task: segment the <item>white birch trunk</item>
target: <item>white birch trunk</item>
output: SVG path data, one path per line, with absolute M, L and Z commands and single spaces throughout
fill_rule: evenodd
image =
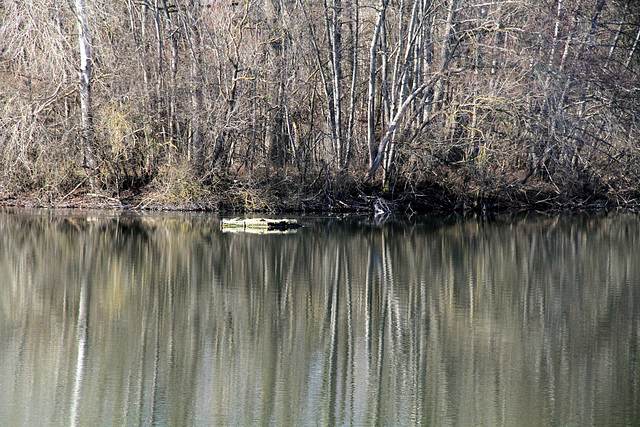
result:
M 634 40 L 633 46 L 629 52 L 627 59 L 625 63 L 625 68 L 628 68 L 630 64 L 640 40 L 640 26 Z
M 375 98 L 377 51 L 377 46 L 380 35 L 381 29 L 384 25 L 385 16 L 387 4 L 387 0 L 382 0 L 381 7 L 370 46 L 369 57 L 370 62 L 369 66 L 368 89 L 368 135 L 369 157 L 369 167 L 373 168 L 377 153 L 375 141 Z
M 353 56 L 352 79 L 350 93 L 350 110 L 348 122 L 347 141 L 346 152 L 342 167 L 346 168 L 349 163 L 352 151 L 356 104 L 357 75 L 358 73 L 358 55 L 359 33 L 359 4 L 358 0 L 354 0 L 354 24 Z
M 618 44 L 622 32 L 625 19 L 626 19 L 629 2 L 626 2 L 621 17 L 622 19 L 618 26 L 614 39 L 610 46 L 609 52 L 604 66 L 605 70 L 608 66 L 612 56 Z
M 92 148 L 93 128 L 92 118 L 91 97 L 92 59 L 91 60 L 90 37 L 86 9 L 84 0 L 76 0 L 76 15 L 78 23 L 78 37 L 80 56 L 80 72 L 79 70 L 80 84 L 81 116 L 82 130 L 82 141 L 85 166 L 91 170 L 95 169 L 96 164 Z
M 331 125 L 333 138 L 334 150 L 337 156 L 339 164 L 342 164 L 343 145 L 342 136 L 342 117 L 341 106 L 342 96 L 340 80 L 341 80 L 341 68 L 340 59 L 341 39 L 339 17 L 341 9 L 341 4 L 340 0 L 332 0 L 331 5 L 325 3 L 325 16 L 329 46 L 329 57 L 330 61 L 332 90 L 330 99 L 328 100 L 331 105 L 333 123 Z
M 549 60 L 547 66 L 548 72 L 547 77 L 545 83 L 545 88 L 548 88 L 550 81 L 551 77 L 551 73 L 554 61 L 555 53 L 558 45 L 560 24 L 561 20 L 561 16 L 563 0 L 558 0 L 557 7 L 555 24 L 554 25 L 554 34 L 551 49 L 549 56 Z
M 425 89 L 432 87 L 433 83 L 429 82 L 417 87 L 398 108 L 398 110 L 393 118 L 390 122 L 387 130 L 378 147 L 377 154 L 367 174 L 367 180 L 373 176 L 384 159 L 385 154 L 388 145 L 392 140 L 398 126 L 410 104 L 425 91 Z

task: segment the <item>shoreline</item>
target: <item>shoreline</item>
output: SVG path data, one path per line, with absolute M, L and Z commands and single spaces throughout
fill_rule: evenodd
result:
M 404 193 L 393 195 L 371 192 L 333 196 L 328 195 L 323 198 L 310 198 L 274 197 L 269 204 L 252 205 L 240 203 L 235 199 L 215 194 L 208 198 L 174 201 L 163 200 L 156 194 L 129 194 L 124 197 L 116 197 L 106 194 L 87 193 L 59 199 L 36 197 L 32 194 L 25 193 L 7 197 L 0 197 L 0 208 L 35 209 L 67 209 L 76 210 L 89 209 L 140 212 L 213 212 L 223 214 L 357 214 L 380 215 L 447 214 L 471 214 L 475 213 L 490 214 L 538 212 L 547 213 L 563 213 L 593 211 L 614 211 L 619 210 L 640 214 L 640 200 L 634 199 L 625 202 L 599 197 L 562 199 L 558 196 L 552 198 L 549 194 L 538 192 L 535 198 L 525 197 L 491 197 L 473 198 L 466 195 L 456 197 L 450 194 L 433 193 Z

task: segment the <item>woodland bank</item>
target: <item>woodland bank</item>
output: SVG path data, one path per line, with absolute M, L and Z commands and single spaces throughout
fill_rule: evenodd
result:
M 234 1 L 190 0 L 5 0 L 0 3 L 0 200 L 3 205 L 97 207 L 140 209 L 196 209 L 261 212 L 362 211 L 422 212 L 426 211 L 541 210 L 634 207 L 640 198 L 640 3 L 634 0 L 260 0 Z
M 607 193 L 559 194 L 556 189 L 546 186 L 522 185 L 499 189 L 494 187 L 474 188 L 464 192 L 435 182 L 427 183 L 410 191 L 404 188 L 394 191 L 386 191 L 366 183 L 350 183 L 337 189 L 333 188 L 326 182 L 319 184 L 310 183 L 302 188 L 290 180 L 264 182 L 251 187 L 243 187 L 237 183 L 230 183 L 224 189 L 220 186 L 215 189 L 199 189 L 197 198 L 192 195 L 184 198 L 167 192 L 147 191 L 137 193 L 127 192 L 120 195 L 113 195 L 103 191 L 93 192 L 85 187 L 75 188 L 73 192 L 57 197 L 41 192 L 14 194 L 0 199 L 0 206 L 9 207 L 35 208 L 110 209 L 140 211 L 209 211 L 223 213 L 300 213 L 422 214 L 427 213 L 488 213 L 533 211 L 548 212 L 587 210 L 614 210 L 618 209 L 640 212 L 640 195 L 632 194 L 624 200 Z

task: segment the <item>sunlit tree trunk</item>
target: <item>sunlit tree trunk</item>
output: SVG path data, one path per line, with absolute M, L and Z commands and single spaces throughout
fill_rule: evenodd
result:
M 360 19 L 359 16 L 359 9 L 360 5 L 358 0 L 353 0 L 353 18 L 352 27 L 353 41 L 352 39 L 353 46 L 352 77 L 350 93 L 349 115 L 348 124 L 346 148 L 346 152 L 343 159 L 342 167 L 346 168 L 350 161 L 354 143 L 354 129 L 356 110 L 356 95 L 358 71 L 359 32 Z
M 80 57 L 80 72 L 79 70 L 80 84 L 81 118 L 82 128 L 82 147 L 85 167 L 92 171 L 96 168 L 96 164 L 95 155 L 93 151 L 93 120 L 91 99 L 92 69 L 92 61 L 90 43 L 90 35 L 86 8 L 84 0 L 76 0 L 75 9 L 78 25 L 78 38 Z
M 427 51 L 427 47 L 418 45 L 430 39 L 422 36 L 427 19 L 431 11 L 430 2 L 412 2 L 410 13 L 405 13 L 404 9 L 409 7 L 402 2 L 401 9 L 395 16 L 394 22 L 385 23 L 385 2 L 382 3 L 370 50 L 369 89 L 368 107 L 369 169 L 366 177 L 371 178 L 376 172 L 379 166 L 383 166 L 382 182 L 384 188 L 391 184 L 397 172 L 397 142 L 400 135 L 409 131 L 416 118 L 425 117 L 421 113 L 424 108 L 423 98 L 430 92 L 434 93 L 436 98 L 440 96 L 444 83 L 442 77 L 447 67 L 453 51 L 450 45 L 451 36 L 457 4 L 456 0 L 449 0 L 440 57 L 440 69 L 426 78 L 420 74 L 416 74 L 415 69 L 422 67 L 422 58 L 418 58 L 420 52 Z M 374 131 L 376 110 L 375 105 L 376 54 L 375 45 L 376 37 L 380 37 L 382 60 L 380 78 L 385 121 L 383 127 L 384 131 L 379 141 L 375 141 Z M 397 33 L 400 38 L 394 38 L 393 28 L 398 28 Z
M 341 57 L 342 42 L 341 39 L 341 29 L 340 16 L 342 8 L 341 0 L 331 0 L 330 4 L 325 0 L 325 18 L 329 48 L 329 59 L 331 75 L 331 95 L 329 100 L 330 108 L 331 131 L 332 131 L 334 149 L 339 163 L 342 163 L 343 147 L 342 110 L 341 112 L 342 101 L 341 80 L 342 76 Z
M 368 94 L 367 128 L 369 160 L 369 167 L 372 169 L 377 155 L 377 148 L 375 138 L 375 117 L 376 109 L 375 105 L 376 91 L 376 86 L 377 48 L 378 42 L 382 29 L 384 26 L 386 10 L 388 4 L 388 0 L 382 0 L 378 17 L 372 38 L 369 50 Z
M 613 41 L 610 45 L 609 51 L 604 66 L 605 69 L 608 68 L 609 63 L 618 45 L 623 29 L 624 25 L 624 21 L 626 18 L 629 5 L 630 1 L 626 1 L 621 16 L 621 22 L 617 23 L 618 28 L 614 37 Z
M 551 78 L 551 73 L 555 58 L 556 51 L 559 43 L 559 34 L 561 22 L 562 12 L 563 0 L 558 0 L 557 4 L 556 13 L 556 17 L 554 25 L 554 30 L 553 39 L 548 61 L 547 68 L 548 73 L 545 85 L 547 89 Z
M 629 51 L 625 64 L 625 68 L 629 68 L 631 61 L 640 42 L 640 25 L 634 39 L 633 45 Z
M 421 1 L 416 0 L 413 5 L 407 28 L 402 22 L 400 26 L 400 41 L 396 56 L 392 86 L 393 87 L 392 100 L 392 114 L 395 114 L 396 108 L 399 108 L 405 100 L 409 92 L 413 89 L 410 85 L 410 81 L 413 86 L 418 85 L 419 81 L 412 81 L 412 68 L 414 65 L 413 57 L 418 39 L 418 35 L 419 15 L 422 11 L 420 7 Z M 396 164 L 396 152 L 395 135 L 393 135 L 384 158 L 383 179 L 385 186 L 391 182 L 395 174 Z M 404 22 L 404 5 L 402 5 L 400 19 Z
M 371 179 L 385 158 L 385 153 L 387 152 L 387 148 L 398 128 L 398 126 L 403 118 L 408 108 L 414 100 L 423 94 L 424 90 L 432 86 L 431 82 L 428 82 L 415 89 L 403 103 L 403 104 L 399 106 L 398 110 L 390 122 L 386 131 L 386 132 L 378 145 L 377 153 L 366 177 Z

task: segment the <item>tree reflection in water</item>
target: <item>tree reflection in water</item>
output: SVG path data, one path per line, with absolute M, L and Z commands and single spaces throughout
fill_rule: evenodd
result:
M 291 235 L 270 236 L 220 233 L 218 218 L 208 215 L 154 215 L 23 212 L 0 214 L 0 378 L 0 418 L 14 425 L 107 425 L 246 425 L 271 423 L 281 425 L 412 425 L 626 425 L 640 422 L 639 366 L 638 348 L 640 309 L 640 221 L 637 216 L 618 214 L 476 218 L 425 218 L 374 225 L 363 219 L 301 219 L 308 226 Z

